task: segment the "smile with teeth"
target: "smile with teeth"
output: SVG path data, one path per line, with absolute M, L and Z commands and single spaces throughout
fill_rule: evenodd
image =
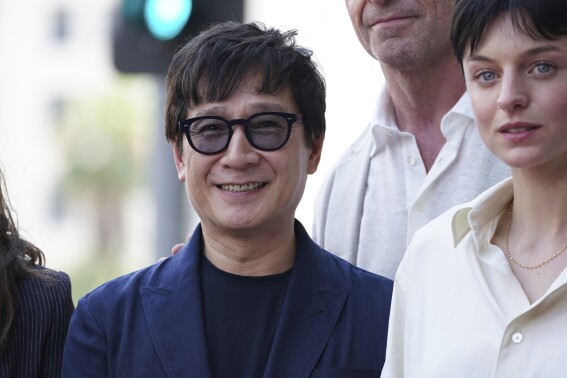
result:
M 535 129 L 535 127 L 519 127 L 515 128 L 510 128 L 505 130 L 506 133 L 515 133 L 524 132 Z
M 260 188 L 266 185 L 264 184 L 266 183 L 259 183 L 255 182 L 257 183 L 250 183 L 241 185 L 235 184 L 225 184 L 221 185 L 221 188 L 228 191 L 233 192 L 242 192 Z

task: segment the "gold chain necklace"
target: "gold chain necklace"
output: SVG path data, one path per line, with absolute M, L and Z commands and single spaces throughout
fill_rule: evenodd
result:
M 508 222 L 507 230 L 506 247 L 506 252 L 509 258 L 513 263 L 522 268 L 531 270 L 539 268 L 552 260 L 558 256 L 567 249 L 567 245 L 566 245 L 556 252 L 551 256 L 542 262 L 536 265 L 530 266 L 521 263 L 516 260 L 511 254 L 509 250 L 509 239 L 511 222 L 512 216 L 513 202 L 512 200 L 509 207 Z

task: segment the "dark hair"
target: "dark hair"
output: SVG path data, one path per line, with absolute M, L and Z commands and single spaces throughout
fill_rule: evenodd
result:
M 467 50 L 471 53 L 475 51 L 482 39 L 485 32 L 494 21 L 504 15 L 509 15 L 514 26 L 517 30 L 535 39 L 554 39 L 567 34 L 567 3 L 563 0 L 456 0 L 451 33 L 451 40 L 455 54 L 461 65 Z
M 203 103 L 221 101 L 229 97 L 242 81 L 251 75 L 261 74 L 258 90 L 258 94 L 274 94 L 290 86 L 293 98 L 302 116 L 308 145 L 324 137 L 325 129 L 325 82 L 312 58 L 312 51 L 296 45 L 295 37 L 298 33 L 294 30 L 284 32 L 256 23 L 243 24 L 230 21 L 214 25 L 189 41 L 175 55 L 169 68 L 166 80 L 167 91 L 165 110 L 165 132 L 167 140 L 181 149 L 183 134 L 176 123 L 187 118 L 188 109 Z
M 26 274 L 30 274 L 49 279 L 48 272 L 35 269 L 38 266 L 43 265 L 45 259 L 42 251 L 30 243 L 20 238 L 17 226 L 14 221 L 10 211 L 9 202 L 6 194 L 4 178 L 0 170 L 0 204 L 1 208 L 0 213 L 0 350 L 5 347 L 11 326 L 13 322 L 15 310 L 15 298 L 17 281 Z

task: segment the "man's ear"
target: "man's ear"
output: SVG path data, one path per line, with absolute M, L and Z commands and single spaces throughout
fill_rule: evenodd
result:
M 185 162 L 183 161 L 183 157 L 182 155 L 183 151 L 179 151 L 177 144 L 175 142 L 173 143 L 172 144 L 172 150 L 175 164 L 177 172 L 178 172 L 178 177 L 179 181 L 184 182 L 186 178 Z
M 308 165 L 308 174 L 312 174 L 316 172 L 321 158 L 322 151 L 324 139 L 324 136 L 323 136 L 313 141 L 311 147 L 311 152 Z

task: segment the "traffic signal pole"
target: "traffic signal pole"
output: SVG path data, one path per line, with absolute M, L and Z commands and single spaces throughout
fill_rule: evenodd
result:
M 155 243 L 156 259 L 170 254 L 171 249 L 175 244 L 185 242 L 187 235 L 193 231 L 188 229 L 189 225 L 195 222 L 193 211 L 188 212 L 184 211 L 188 206 L 183 184 L 178 181 L 171 146 L 165 139 L 163 110 L 165 102 L 165 76 L 153 75 L 158 94 L 158 103 L 154 133 L 154 148 L 152 172 L 152 189 L 156 211 Z

